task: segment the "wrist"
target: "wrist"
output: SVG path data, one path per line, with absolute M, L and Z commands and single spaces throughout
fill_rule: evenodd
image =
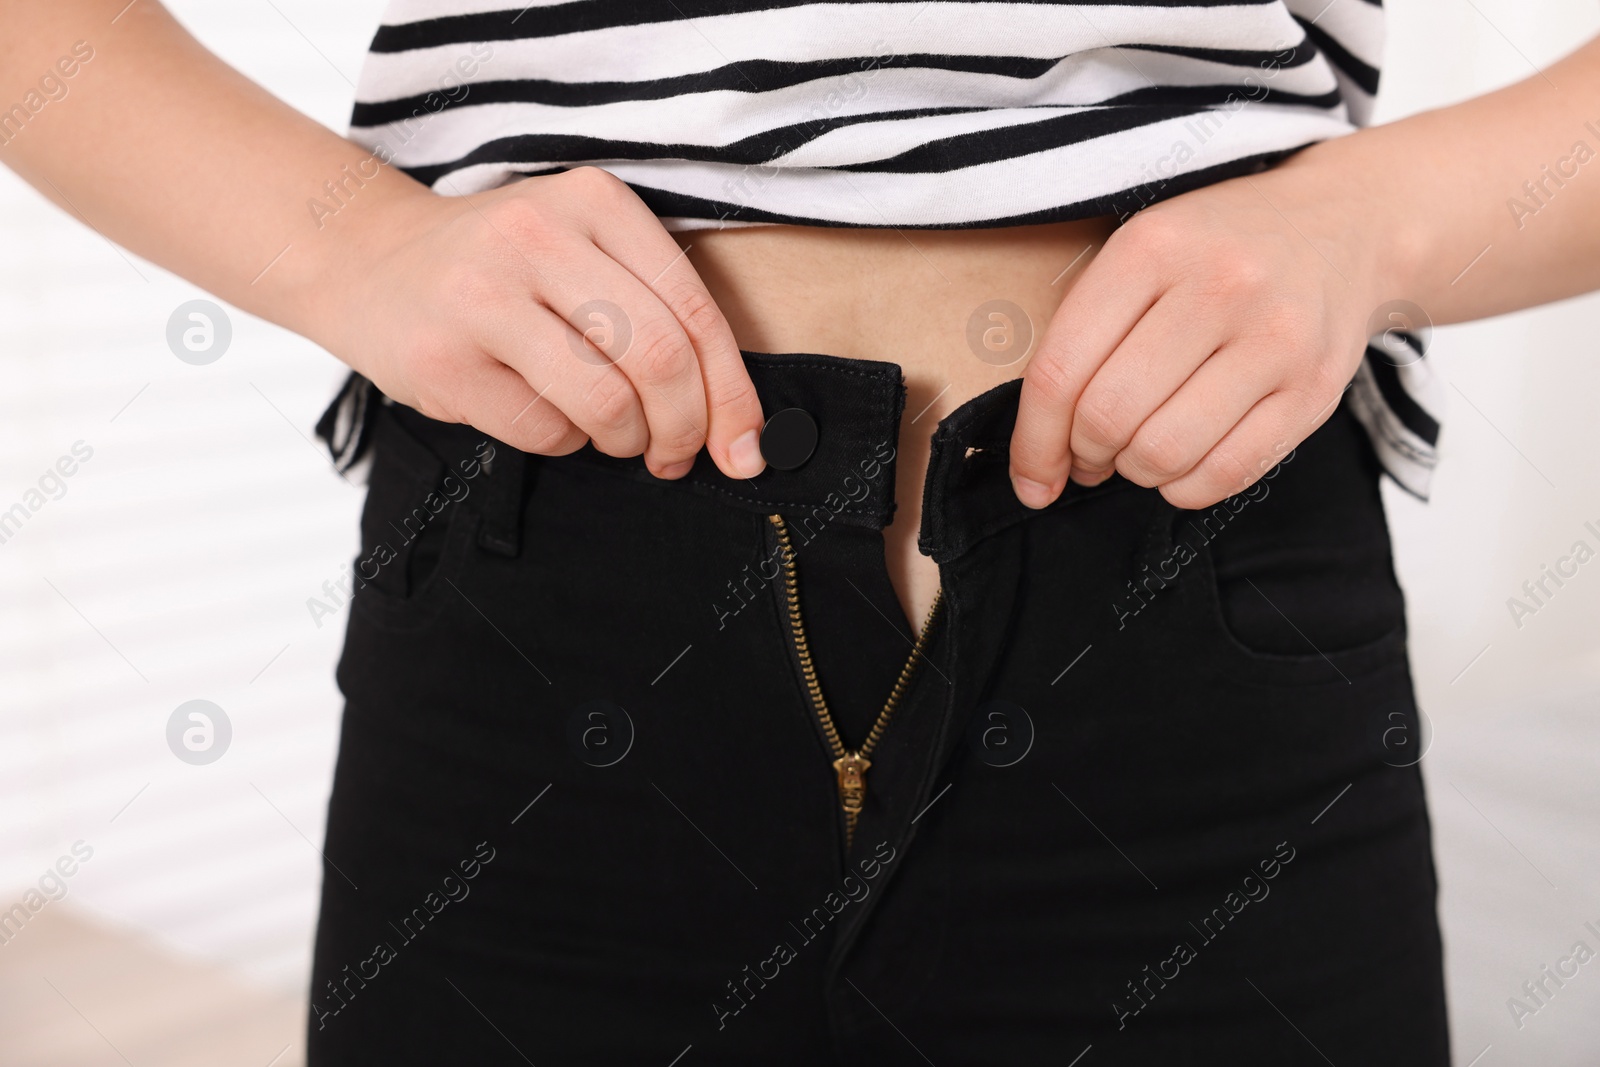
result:
M 329 196 L 307 201 L 305 230 L 283 256 L 279 293 L 280 314 L 274 316 L 281 324 L 311 340 L 360 372 L 365 369 L 356 363 L 362 309 L 372 307 L 376 268 L 382 261 L 425 230 L 442 197 L 407 176 L 387 168 L 342 201 Z
M 1369 314 L 1391 301 L 1406 300 L 1423 307 L 1423 268 L 1430 260 L 1428 223 L 1431 216 L 1394 177 L 1391 163 L 1404 146 L 1394 142 L 1387 127 L 1375 127 L 1315 144 L 1296 154 L 1286 166 L 1313 167 L 1319 171 L 1318 183 L 1332 211 L 1328 235 L 1354 252 L 1341 266 Z

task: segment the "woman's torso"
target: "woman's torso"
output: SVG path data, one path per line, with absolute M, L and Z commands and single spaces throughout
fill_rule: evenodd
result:
M 909 387 L 897 469 L 897 516 L 887 535 L 890 564 L 910 618 L 921 617 L 938 577 L 914 547 L 929 436 L 943 415 L 982 390 L 1021 373 L 1057 305 L 1120 219 L 1161 198 L 1267 166 L 1309 143 L 1349 132 L 1369 119 L 1382 54 L 1383 10 L 1377 0 L 1261 0 L 1244 6 L 1207 0 L 1141 0 L 1114 5 L 1068 0 L 999 5 L 948 0 L 758 0 L 694 0 L 653 7 L 614 0 L 391 0 L 362 71 L 350 136 L 442 194 L 458 195 L 589 164 L 625 179 L 685 247 L 746 350 L 807 351 L 900 363 Z
M 808 352 L 897 363 L 903 370 L 907 392 L 896 463 L 896 514 L 886 533 L 886 551 L 891 574 L 909 619 L 922 619 L 938 585 L 937 569 L 916 547 L 922 489 L 932 433 L 940 420 L 968 399 L 1023 373 L 1057 307 L 1118 223 L 1112 215 L 1066 222 L 998 229 L 926 231 L 770 226 L 690 231 L 676 235 L 745 350 L 765 352 Z

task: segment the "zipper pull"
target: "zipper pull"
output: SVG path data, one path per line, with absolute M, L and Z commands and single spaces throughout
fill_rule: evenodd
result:
M 852 825 L 863 808 L 865 794 L 865 773 L 872 763 L 858 753 L 848 753 L 832 762 L 837 774 L 841 803 Z

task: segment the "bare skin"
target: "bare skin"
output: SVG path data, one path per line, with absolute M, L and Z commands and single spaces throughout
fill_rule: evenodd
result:
M 905 614 L 915 625 L 926 616 L 940 581 L 936 565 L 916 548 L 932 433 L 941 419 L 970 398 L 1023 373 L 1045 325 L 1117 223 L 1113 217 L 1101 217 L 1073 222 L 990 230 L 899 233 L 891 230 L 851 231 L 842 241 L 838 231 L 790 226 L 688 231 L 677 235 L 744 348 L 768 352 L 810 352 L 899 363 L 904 373 L 907 397 L 897 449 L 894 518 L 885 532 L 887 564 Z M 983 318 L 985 343 L 972 347 L 968 322 L 989 300 L 1004 299 L 1023 312 L 1019 321 Z
M 923 426 L 1021 366 L 1024 392 L 1010 463 L 1019 498 L 1033 507 L 1053 501 L 1069 476 L 1090 484 L 1116 471 L 1186 507 L 1203 507 L 1245 487 L 1265 470 L 1260 461 L 1298 443 L 1325 419 L 1360 358 L 1375 309 L 1394 298 L 1412 300 L 1438 325 L 1502 313 L 1600 289 L 1600 181 L 1584 166 L 1600 141 L 1584 123 L 1600 120 L 1600 42 L 1592 41 L 1542 72 L 1485 96 L 1308 147 L 1271 171 L 1174 196 L 1141 211 L 1106 237 L 1106 222 L 954 234 L 837 230 L 802 235 L 766 227 L 712 234 L 688 256 L 624 184 L 591 167 L 464 197 L 436 194 L 372 157 L 264 92 L 203 49 L 153 0 L 0 0 L 0 162 L 104 235 L 240 307 L 311 338 L 401 401 L 539 454 L 567 454 L 589 441 L 612 455 L 640 455 L 660 477 L 680 477 L 702 446 L 730 477 L 757 474 L 760 408 L 737 348 L 817 350 L 898 361 L 907 371 L 914 428 L 896 492 L 903 505 L 919 497 Z M 979 301 L 999 297 L 1023 306 L 1041 332 L 1025 365 L 986 367 L 965 345 L 965 320 Z M 891 527 L 889 552 L 900 599 L 915 619 L 931 596 L 928 562 L 913 551 L 914 515 Z M 612 352 L 575 309 L 597 297 L 618 304 L 634 329 L 627 353 Z M 305 206 L 348 167 L 369 176 L 337 215 L 318 219 Z M 1087 243 L 1095 246 L 1053 289 L 1049 284 Z

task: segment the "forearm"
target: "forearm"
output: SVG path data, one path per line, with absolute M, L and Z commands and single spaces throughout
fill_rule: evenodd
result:
M 353 268 L 365 237 L 362 226 L 385 207 L 431 194 L 424 187 L 270 95 L 200 46 L 153 0 L 72 0 L 15 0 L 0 7 L 5 31 L 0 43 L 0 136 L 0 160 L 64 209 L 116 242 L 242 308 L 327 344 L 327 324 L 337 320 L 329 280 Z M 323 183 L 335 182 L 336 200 Z
M 1600 289 L 1600 39 L 1594 40 L 1539 74 L 1491 93 L 1311 147 L 1293 157 L 1284 168 L 1327 165 L 1361 189 L 1361 202 L 1373 206 L 1370 217 L 1351 219 L 1351 225 L 1377 227 L 1386 249 L 1385 298 L 1411 299 L 1438 325 L 1487 317 Z

